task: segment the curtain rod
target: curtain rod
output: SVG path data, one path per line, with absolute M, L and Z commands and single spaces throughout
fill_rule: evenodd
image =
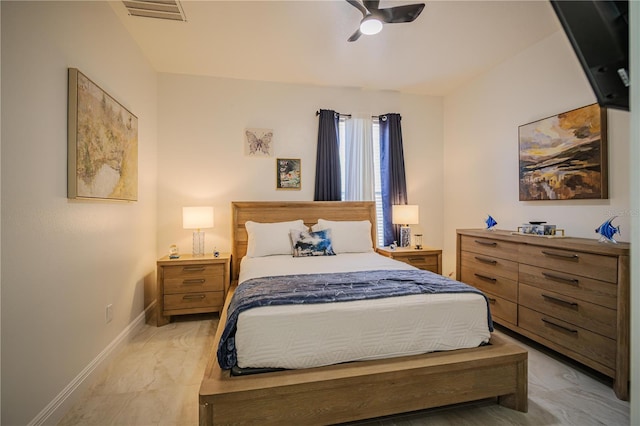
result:
M 352 115 L 350 114 L 344 114 L 337 112 L 335 113 L 340 117 L 352 117 Z M 371 118 L 381 118 L 384 120 L 387 118 L 383 118 L 387 115 L 385 114 L 383 115 L 372 115 Z M 316 116 L 317 116 L 321 113 L 320 112 L 318 109 L 316 112 Z

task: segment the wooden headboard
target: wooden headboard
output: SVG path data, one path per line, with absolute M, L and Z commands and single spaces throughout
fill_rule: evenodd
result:
M 248 238 L 245 226 L 246 221 L 251 221 L 264 223 L 288 221 L 302 219 L 307 226 L 311 226 L 317 223 L 318 219 L 342 221 L 359 220 L 369 220 L 372 224 L 372 240 L 375 247 L 376 237 L 376 211 L 374 202 L 354 201 L 286 201 L 282 202 L 272 201 L 257 201 L 253 202 L 232 202 L 232 280 L 238 280 L 240 260 L 246 255 Z

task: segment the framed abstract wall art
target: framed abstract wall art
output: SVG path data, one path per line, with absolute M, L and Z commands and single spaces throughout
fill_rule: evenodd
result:
M 276 189 L 289 190 L 301 190 L 301 159 L 292 159 L 278 158 L 276 161 Z
M 67 197 L 73 199 L 95 199 L 137 201 L 138 193 L 138 118 L 134 115 L 77 69 L 69 67 L 68 74 L 68 174 Z
M 519 201 L 590 199 L 608 199 L 607 116 L 606 109 L 596 104 L 590 105 L 519 126 Z
M 245 133 L 244 152 L 246 156 L 261 157 L 269 157 L 273 156 L 273 129 L 246 129 Z

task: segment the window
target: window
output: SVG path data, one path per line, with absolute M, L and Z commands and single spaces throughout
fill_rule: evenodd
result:
M 374 164 L 375 181 L 374 196 L 376 207 L 377 228 L 376 230 L 378 246 L 384 246 L 384 241 L 382 199 L 381 187 L 380 164 L 379 119 L 376 117 L 372 119 L 372 134 L 373 142 Z M 345 169 L 345 162 L 346 118 L 340 116 L 339 125 L 339 137 L 340 151 L 341 173 L 341 198 L 345 200 L 345 178 L 346 174 Z

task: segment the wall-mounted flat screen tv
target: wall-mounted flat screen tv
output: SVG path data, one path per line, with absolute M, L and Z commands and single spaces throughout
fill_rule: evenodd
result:
M 550 1 L 594 91 L 598 102 L 601 106 L 629 110 L 629 42 L 628 1 L 595 0 L 591 1 L 551 0 Z

